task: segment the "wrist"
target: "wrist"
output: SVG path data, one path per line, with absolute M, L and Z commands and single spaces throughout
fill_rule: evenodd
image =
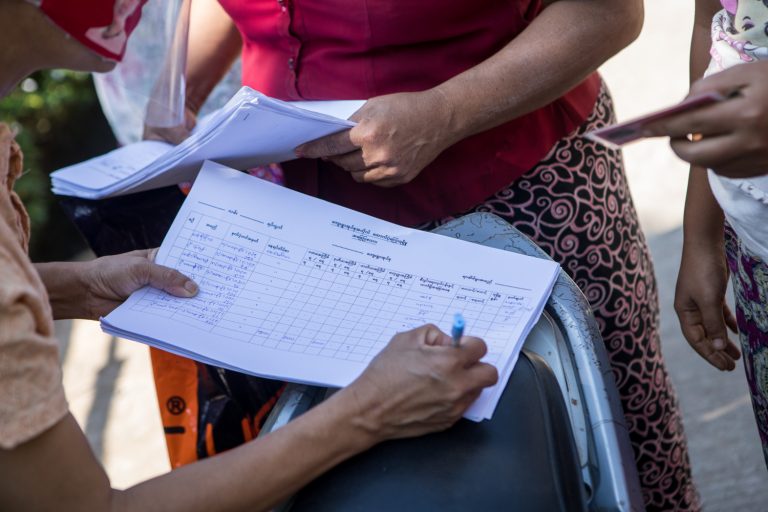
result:
M 203 86 L 200 84 L 188 84 L 185 94 L 185 109 L 196 117 L 198 115 L 200 110 L 205 103 L 213 87 Z
M 54 318 L 55 319 L 89 318 L 86 304 L 87 292 L 87 285 L 85 281 L 87 263 L 81 262 L 52 262 L 48 263 L 39 263 L 35 265 L 39 275 L 46 289 Z
M 455 101 L 449 83 L 444 83 L 425 92 L 429 94 L 432 100 L 435 110 L 440 113 L 440 123 L 435 123 L 435 127 L 440 129 L 442 139 L 446 141 L 446 148 L 474 134 L 470 123 L 471 117 L 466 115 L 460 107 L 460 102 Z
M 701 262 L 704 261 L 710 262 L 724 261 L 725 253 L 725 244 L 722 226 L 719 231 L 714 230 L 696 229 L 684 230 L 681 257 L 681 264 L 685 264 L 695 261 Z
M 713 247 L 718 247 L 724 245 L 724 219 L 721 215 L 716 217 L 701 215 L 692 220 L 690 212 L 686 212 L 686 217 L 683 224 L 683 246 L 702 248 Z
M 723 246 L 724 242 L 724 214 L 712 193 L 705 169 L 692 166 L 690 172 L 684 212 L 683 226 L 684 246 L 697 247 Z
M 381 422 L 376 419 L 375 411 L 376 405 L 366 398 L 366 393 L 359 389 L 357 382 L 336 392 L 326 403 L 334 412 L 328 416 L 336 419 L 336 425 L 333 429 L 343 433 L 349 445 L 348 448 L 355 453 L 369 449 L 387 438 L 382 432 Z

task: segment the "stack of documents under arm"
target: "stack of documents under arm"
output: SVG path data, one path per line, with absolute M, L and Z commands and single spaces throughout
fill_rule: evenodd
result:
M 200 285 L 198 296 L 181 300 L 149 287 L 138 291 L 101 321 L 107 333 L 141 342 L 206 363 L 264 377 L 335 387 L 349 385 L 396 334 L 431 322 L 449 334 L 455 313 L 462 313 L 466 322 L 465 334 L 483 338 L 489 347 L 484 360 L 498 368 L 499 383 L 485 390 L 465 414 L 472 420 L 490 419 L 511 374 L 524 341 L 540 315 L 560 269 L 556 263 L 395 225 L 273 184 L 211 162 L 206 162 L 159 250 L 156 261 L 184 272 Z
M 193 180 L 204 160 L 213 160 L 243 170 L 254 166 L 295 159 L 294 148 L 300 144 L 355 126 L 347 118 L 362 105 L 363 101 L 285 102 L 268 97 L 244 86 L 224 107 L 201 120 L 191 136 L 177 146 L 157 141 L 144 141 L 122 147 L 104 155 L 51 173 L 53 193 L 92 199 L 97 199 L 153 189 Z

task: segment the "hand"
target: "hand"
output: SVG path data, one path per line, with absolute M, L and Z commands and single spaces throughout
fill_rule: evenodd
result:
M 320 158 L 331 162 L 351 173 L 353 179 L 358 182 L 375 184 L 384 187 L 392 187 L 410 182 L 443 151 L 459 140 L 449 130 L 451 118 L 450 105 L 436 89 L 422 92 L 391 94 L 370 99 L 349 119 L 359 123 L 350 130 L 333 134 L 299 146 L 296 150 L 297 157 Z
M 726 327 L 736 334 L 737 330 L 736 321 L 725 300 L 728 272 L 722 245 L 712 244 L 695 246 L 691 244 L 684 246 L 675 294 L 675 308 L 684 337 L 695 351 L 712 365 L 721 370 L 733 370 L 740 355 L 737 345 L 728 338 Z
M 176 270 L 155 264 L 154 259 L 157 249 L 140 250 L 113 256 L 102 257 L 83 264 L 79 277 L 85 285 L 85 304 L 87 318 L 96 319 L 107 314 L 117 307 L 135 291 L 148 285 L 178 297 L 188 298 L 198 294 L 198 285 Z
M 768 62 L 755 62 L 735 66 L 693 84 L 689 96 L 710 92 L 719 92 L 725 95 L 739 89 L 738 96 L 649 125 L 647 129 L 649 136 L 671 136 L 671 148 L 680 158 L 695 165 L 710 168 L 718 174 L 733 178 L 748 178 L 768 173 L 768 79 Z M 696 134 L 695 140 L 689 140 L 688 135 Z
M 356 422 L 375 442 L 387 439 L 408 437 L 446 429 L 455 423 L 479 395 L 483 388 L 495 384 L 499 377 L 494 366 L 479 361 L 486 353 L 486 345 L 478 338 L 464 337 L 459 347 L 451 346 L 452 339 L 432 324 L 396 335 L 356 381 L 336 395 L 343 400 L 350 400 L 356 404 Z
M 143 140 L 154 140 L 166 142 L 177 145 L 189 137 L 197 122 L 197 115 L 189 107 L 185 107 L 185 124 L 171 127 L 160 127 L 144 125 Z

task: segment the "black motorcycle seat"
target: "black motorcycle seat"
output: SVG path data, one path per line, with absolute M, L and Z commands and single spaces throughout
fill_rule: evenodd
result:
M 297 494 L 290 508 L 291 512 L 464 511 L 586 511 L 586 501 L 576 448 L 562 395 L 554 374 L 544 360 L 535 354 L 523 352 L 520 357 L 491 421 L 476 423 L 463 419 L 447 431 L 418 438 L 386 442 L 342 464 L 316 480 Z

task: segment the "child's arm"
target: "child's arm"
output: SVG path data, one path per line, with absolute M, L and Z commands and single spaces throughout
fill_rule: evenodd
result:
M 675 296 L 675 307 L 683 333 L 688 342 L 702 357 L 721 370 L 733 370 L 739 355 L 737 347 L 727 336 L 726 325 L 735 331 L 735 321 L 725 302 L 728 273 L 724 249 L 723 232 L 724 216 L 710 189 L 706 172 L 703 167 L 691 166 L 684 216 L 684 245 Z M 697 0 L 695 21 L 691 45 L 691 82 L 702 76 L 707 65 L 709 57 L 711 19 L 720 6 L 716 0 Z
M 145 126 L 144 139 L 162 140 L 177 144 L 189 136 L 197 121 L 197 114 L 211 92 L 227 73 L 239 55 L 242 47 L 241 36 L 230 17 L 216 0 L 196 0 L 191 3 L 186 67 L 185 124 L 170 128 Z
M 683 334 L 693 349 L 714 366 L 721 370 L 733 370 L 739 355 L 738 347 L 728 338 L 726 326 L 736 332 L 736 322 L 725 301 L 728 272 L 725 256 L 723 234 L 724 216 L 711 192 L 705 169 L 692 167 L 689 177 L 684 219 L 684 240 L 681 261 L 675 293 L 675 308 Z

